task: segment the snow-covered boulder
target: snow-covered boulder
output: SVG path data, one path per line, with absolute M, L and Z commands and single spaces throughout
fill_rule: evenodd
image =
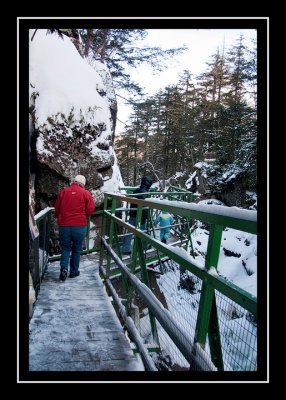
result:
M 118 191 L 119 187 L 123 185 L 113 147 L 117 107 L 115 94 L 110 73 L 104 64 L 96 62 L 91 65 L 80 55 L 70 38 L 66 36 L 60 37 L 56 34 L 48 34 L 46 29 L 38 29 L 30 43 L 29 75 L 30 89 L 30 137 L 31 171 L 35 178 L 35 190 L 38 209 L 47 206 L 52 206 L 60 189 L 68 185 L 71 179 L 78 174 L 84 175 L 87 180 L 86 188 L 91 191 L 98 206 L 103 202 L 103 191 Z M 31 40 L 35 30 L 30 31 Z

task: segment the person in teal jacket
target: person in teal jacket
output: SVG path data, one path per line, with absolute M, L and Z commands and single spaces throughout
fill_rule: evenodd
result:
M 173 222 L 174 220 L 172 216 L 166 211 L 162 211 L 154 221 L 155 225 L 159 224 L 160 228 L 160 238 L 162 242 L 166 244 L 167 242 L 167 240 L 170 236 L 170 226 Z

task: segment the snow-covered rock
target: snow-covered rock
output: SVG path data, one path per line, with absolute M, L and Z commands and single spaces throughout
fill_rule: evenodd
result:
M 123 185 L 114 150 L 113 145 L 117 107 L 115 93 L 113 89 L 111 77 L 108 70 L 104 64 L 96 62 L 91 66 L 79 53 L 70 38 L 66 36 L 60 37 L 56 34 L 47 34 L 46 30 L 38 29 L 30 44 L 29 74 L 30 90 L 30 109 L 31 123 L 30 132 L 31 168 L 36 176 L 35 186 L 38 209 L 53 205 L 59 190 L 68 185 L 71 179 L 78 174 L 84 175 L 87 180 L 86 188 L 93 193 L 97 206 L 103 202 L 103 192 L 107 190 L 115 192 Z M 29 37 L 32 39 L 33 29 Z

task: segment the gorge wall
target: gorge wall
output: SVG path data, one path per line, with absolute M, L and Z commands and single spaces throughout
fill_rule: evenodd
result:
M 113 146 L 115 132 L 117 105 L 111 77 L 108 70 L 104 64 L 94 61 L 91 65 L 81 56 L 70 38 L 66 36 L 61 37 L 54 33 L 49 35 L 45 29 L 39 29 L 34 36 L 34 30 L 30 31 L 29 52 L 30 125 L 29 129 L 30 141 L 30 197 L 33 209 L 35 213 L 48 206 L 52 207 L 60 190 L 68 185 L 73 177 L 78 174 L 84 175 L 87 181 L 86 187 L 93 195 L 96 205 L 100 206 L 103 202 L 103 193 L 107 191 L 117 192 L 123 184 Z

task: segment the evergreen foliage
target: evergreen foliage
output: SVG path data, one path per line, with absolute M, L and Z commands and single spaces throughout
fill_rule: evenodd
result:
M 128 126 L 121 139 L 117 143 L 118 158 L 122 171 L 123 179 L 126 184 L 136 184 L 137 171 L 141 164 L 147 161 L 151 162 L 164 182 L 179 171 L 185 173 L 193 173 L 196 162 L 202 162 L 203 167 L 201 171 L 207 178 L 209 195 L 215 194 L 220 200 L 223 193 L 231 189 L 239 181 L 245 193 L 247 190 L 256 191 L 256 148 L 257 144 L 256 83 L 256 50 L 245 48 L 242 35 L 226 54 L 218 50 L 210 59 L 204 72 L 194 79 L 190 71 L 183 71 L 176 85 L 169 86 L 154 95 L 135 105 Z
M 147 31 L 144 29 L 81 29 L 79 33 L 84 46 L 83 54 L 91 61 L 96 60 L 106 63 L 112 76 L 115 88 L 123 89 L 133 94 L 137 95 L 142 94 L 142 90 L 138 84 L 130 79 L 130 75 L 127 71 L 126 66 L 134 68 L 143 63 L 150 65 L 154 71 L 161 71 L 167 65 L 167 61 L 173 56 L 180 53 L 186 49 L 185 47 L 163 50 L 158 47 L 139 47 L 136 44 L 147 36 Z

